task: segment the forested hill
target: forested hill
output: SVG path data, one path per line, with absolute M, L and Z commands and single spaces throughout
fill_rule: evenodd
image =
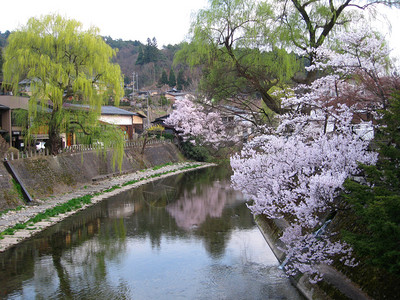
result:
M 190 85 L 191 80 L 188 69 L 179 65 L 172 68 L 174 55 L 182 46 L 182 44 L 172 45 L 170 44 L 159 49 L 156 38 L 150 39 L 149 37 L 144 45 L 139 41 L 125 41 L 120 39 L 114 40 L 109 35 L 103 38 L 110 47 L 118 50 L 116 61 L 120 66 L 121 70 L 125 77 L 125 84 L 130 84 L 133 79 L 133 73 L 137 74 L 139 89 L 147 89 L 156 88 L 164 85 L 175 86 L 179 89 L 188 89 Z M 135 88 L 138 86 L 135 82 Z M 173 85 L 174 79 L 176 84 Z

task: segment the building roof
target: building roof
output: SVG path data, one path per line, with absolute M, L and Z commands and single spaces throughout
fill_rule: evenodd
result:
M 114 106 L 102 106 L 101 109 L 101 114 L 104 115 L 137 115 L 136 113 L 125 110 Z
M 141 116 L 137 113 L 129 111 L 113 106 L 102 106 L 101 109 L 101 115 L 114 115 L 131 116 L 135 115 L 137 116 Z M 64 103 L 63 105 L 64 107 L 75 108 L 89 109 L 91 107 L 88 105 L 76 104 L 68 103 Z

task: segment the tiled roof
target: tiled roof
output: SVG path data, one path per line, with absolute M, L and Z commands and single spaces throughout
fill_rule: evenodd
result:
M 137 115 L 133 112 L 132 112 L 113 106 L 102 106 L 101 109 L 101 114 L 104 115 Z
M 102 106 L 101 109 L 101 114 L 104 115 L 123 115 L 128 116 L 139 115 L 136 113 L 132 112 L 113 106 Z M 75 104 L 68 103 L 64 103 L 63 106 L 66 107 L 76 108 L 89 109 L 89 105 Z

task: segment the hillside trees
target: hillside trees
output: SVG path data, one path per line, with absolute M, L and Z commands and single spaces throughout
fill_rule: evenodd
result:
M 26 25 L 9 36 L 8 44 L 4 52 L 4 81 L 10 84 L 16 95 L 18 91 L 18 83 L 25 78 L 30 80 L 32 94 L 29 104 L 29 111 L 30 119 L 34 120 L 39 111 L 46 110 L 48 106 L 52 110 L 48 115 L 48 120 L 42 120 L 48 127 L 50 151 L 55 154 L 61 149 L 61 141 L 60 134 L 72 126 L 79 127 L 79 130 L 88 134 L 101 134 L 105 144 L 110 144 L 112 139 L 115 146 L 120 145 L 118 149 L 122 150 L 123 140 L 117 129 L 112 131 L 115 135 L 106 137 L 106 131 L 99 129 L 100 125 L 97 120 L 101 110 L 101 105 L 112 97 L 117 105 L 123 93 L 123 82 L 119 66 L 110 62 L 117 52 L 110 48 L 98 34 L 98 28 L 91 28 L 86 31 L 82 30 L 82 25 L 78 21 L 65 19 L 58 15 L 48 15 L 39 19 L 31 18 Z M 72 113 L 64 107 L 66 100 L 71 98 L 79 101 L 88 106 L 82 114 Z M 42 109 L 38 109 L 38 103 Z
M 156 62 L 158 61 L 160 57 L 160 53 L 158 48 L 157 47 L 157 42 L 155 37 L 152 38 L 154 39 L 147 38 L 147 44 L 143 47 L 145 48 L 141 47 L 139 49 L 139 53 L 136 61 L 136 65 L 142 65 L 147 64 L 152 62 Z
M 164 70 L 163 69 L 162 74 L 159 80 L 159 86 L 166 85 L 168 84 L 168 76 L 166 70 Z
M 176 78 L 174 70 L 171 68 L 169 72 L 168 83 L 168 85 L 172 88 L 176 86 Z

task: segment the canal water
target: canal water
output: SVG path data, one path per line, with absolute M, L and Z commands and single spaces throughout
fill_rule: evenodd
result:
M 278 268 L 278 263 L 254 222 L 242 195 L 230 188 L 229 171 L 223 167 L 213 167 L 172 176 L 117 195 L 71 217 L 0 255 L 0 298 L 5 299 L 303 299 Z

